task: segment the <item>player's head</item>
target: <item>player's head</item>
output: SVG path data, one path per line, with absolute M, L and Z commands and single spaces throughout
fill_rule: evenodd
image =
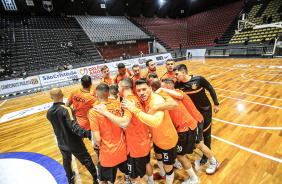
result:
M 130 91 L 132 94 L 133 88 L 133 79 L 129 77 L 128 77 L 121 79 L 121 80 L 118 85 L 118 90 L 120 94 L 121 97 L 124 97 L 125 91 Z
M 54 103 L 59 102 L 63 102 L 63 99 L 64 95 L 61 89 L 56 87 L 54 89 L 53 87 L 50 91 L 50 95 L 53 100 Z
M 155 72 L 156 71 L 156 67 L 154 61 L 152 59 L 148 59 L 146 62 L 146 66 L 147 66 L 149 72 Z
M 175 63 L 173 59 L 169 59 L 166 61 L 166 65 L 167 71 L 172 72 L 175 66 Z
M 149 80 L 151 81 L 153 79 L 158 78 L 157 74 L 155 73 L 150 73 L 149 76 Z
M 188 71 L 186 65 L 182 64 L 178 64 L 180 65 L 175 66 L 173 70 L 175 73 L 175 77 L 176 77 L 178 81 L 184 81 L 186 78 L 187 73 L 188 75 Z
M 171 78 L 166 78 L 168 79 L 164 79 L 163 81 L 165 85 L 164 84 L 164 88 L 165 88 L 169 89 L 174 90 L 174 80 Z
M 135 76 L 140 76 L 141 74 L 141 69 L 139 65 L 135 64 L 136 65 L 133 65 L 132 69 Z
M 102 73 L 104 78 L 106 78 L 110 77 L 110 71 L 108 67 L 107 66 L 103 66 L 101 69 L 101 73 Z
M 147 101 L 149 98 L 151 94 L 152 90 L 148 80 L 143 78 L 138 79 L 135 83 L 136 91 L 137 96 L 143 101 Z
M 118 65 L 118 69 L 119 75 L 125 75 L 126 71 L 125 65 L 123 63 L 119 63 Z
M 118 92 L 119 94 L 118 89 L 118 84 L 115 83 L 109 86 L 109 90 L 110 96 L 115 98 L 116 100 L 118 97 Z
M 100 100 L 104 100 L 108 99 L 109 95 L 109 86 L 107 84 L 103 83 L 101 84 L 99 84 L 96 89 L 96 94 L 98 101 Z
M 157 78 L 155 78 L 151 80 L 151 86 L 153 91 L 155 91 L 161 87 L 161 81 Z
M 91 88 L 92 84 L 92 81 L 90 76 L 88 75 L 84 75 L 81 79 L 81 84 L 83 87 L 84 88 Z

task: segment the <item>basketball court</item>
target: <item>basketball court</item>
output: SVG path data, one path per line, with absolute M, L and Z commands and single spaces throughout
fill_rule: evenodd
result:
M 218 171 L 213 175 L 206 175 L 205 170 L 208 165 L 200 166 L 199 162 L 202 153 L 198 150 L 188 156 L 202 183 L 208 184 L 210 183 L 217 184 L 236 183 L 240 184 L 253 183 L 265 183 L 280 184 L 282 179 L 282 59 L 216 59 L 194 58 L 175 63 L 178 64 L 183 63 L 187 65 L 189 74 L 201 75 L 207 79 L 215 89 L 220 105 L 219 113 L 213 114 L 212 135 L 212 151 L 216 158 L 221 164 Z M 52 104 L 48 91 L 1 101 L 0 102 L 0 177 L 1 183 L 27 183 L 31 184 L 40 183 L 68 183 L 62 165 L 62 157 L 56 142 L 52 127 L 46 117 L 46 112 Z M 89 184 L 93 182 L 90 173 L 77 160 L 73 160 L 73 168 L 76 172 L 76 183 Z M 175 169 L 175 178 L 174 183 L 181 183 L 189 177 L 184 170 Z M 95 164 L 98 162 L 90 140 L 84 140 Z M 62 88 L 66 99 L 74 89 L 80 88 L 80 84 Z M 152 148 L 151 155 L 151 162 L 155 172 L 159 169 Z M 160 77 L 167 69 L 163 66 L 157 66 L 157 72 Z M 125 183 L 123 175 L 119 172 L 116 182 Z M 166 183 L 157 179 L 156 183 Z M 143 68 L 142 73 L 148 71 Z

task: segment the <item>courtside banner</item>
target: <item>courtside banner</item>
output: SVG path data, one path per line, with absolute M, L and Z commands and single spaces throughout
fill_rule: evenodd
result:
M 0 95 L 13 93 L 14 92 L 20 91 L 33 88 L 41 87 L 38 76 L 32 76 L 24 79 L 22 78 L 20 78 L 17 80 L 12 79 L 14 80 L 1 81 L 0 86 Z
M 73 70 L 68 70 L 60 72 L 56 72 L 45 74 L 39 75 L 40 81 L 42 85 L 43 86 L 51 84 L 63 82 L 71 80 L 79 77 L 78 74 L 78 70 L 76 69 L 71 69 Z
M 156 55 L 150 56 L 134 59 L 135 64 L 136 64 L 140 65 L 141 69 L 146 68 L 146 61 L 150 59 L 151 59 L 155 62 L 156 66 L 163 65 L 168 59 L 172 59 L 172 57 L 170 53 L 165 53 L 167 54 Z
M 107 66 L 108 63 L 104 63 L 106 64 L 95 65 L 82 67 L 77 69 L 78 70 L 78 74 L 79 78 L 83 77 L 85 75 L 89 75 L 92 79 L 92 83 L 94 84 L 96 80 L 98 80 L 102 78 L 103 78 L 103 76 L 101 72 L 101 68 L 104 66 Z

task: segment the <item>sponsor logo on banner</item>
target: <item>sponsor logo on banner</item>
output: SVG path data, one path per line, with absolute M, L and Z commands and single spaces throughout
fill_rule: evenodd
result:
M 30 79 L 32 84 L 34 85 L 39 83 L 37 78 L 33 78 L 35 79 Z
M 138 61 L 138 63 L 142 65 L 142 64 L 146 63 L 146 58 L 139 58 Z
M 52 0 L 42 0 L 43 7 L 48 11 L 49 11 L 49 12 L 53 10 L 53 5 Z
M 95 66 L 87 67 L 79 69 L 79 73 L 84 76 L 84 75 L 88 75 L 92 76 L 93 75 L 99 74 L 101 73 L 101 69 L 103 66 L 107 66 L 105 65 L 93 65 Z
M 156 57 L 156 59 L 157 61 L 162 60 L 164 60 L 163 56 L 160 56 Z
M 0 94 L 6 94 L 15 92 L 20 91 L 37 87 L 40 87 L 39 79 L 37 77 L 33 76 L 34 77 L 28 77 L 25 79 L 19 78 L 21 79 L 16 80 L 12 80 L 2 81 L 0 84 Z
M 63 82 L 74 79 L 74 78 L 78 78 L 78 71 L 75 69 L 71 70 L 64 71 L 59 73 L 57 72 L 46 74 L 39 75 L 40 80 L 42 85 L 47 85 L 55 83 Z

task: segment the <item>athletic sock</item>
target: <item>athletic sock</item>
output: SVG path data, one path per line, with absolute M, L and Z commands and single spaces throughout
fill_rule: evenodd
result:
M 159 174 L 161 175 L 159 176 L 163 176 L 161 177 L 165 176 L 165 170 L 164 169 L 162 160 L 157 160 L 157 163 L 160 170 Z
M 211 163 L 215 164 L 216 162 L 216 160 L 214 156 L 211 156 L 213 157 L 209 159 Z
M 166 173 L 166 183 L 169 184 L 173 184 L 174 177 L 174 173 L 173 168 L 170 172 Z
M 190 169 L 186 170 L 186 171 L 191 178 L 195 180 L 199 179 L 198 178 L 194 171 L 192 167 Z
M 152 176 L 148 176 L 148 183 L 150 184 L 154 184 L 153 174 Z

